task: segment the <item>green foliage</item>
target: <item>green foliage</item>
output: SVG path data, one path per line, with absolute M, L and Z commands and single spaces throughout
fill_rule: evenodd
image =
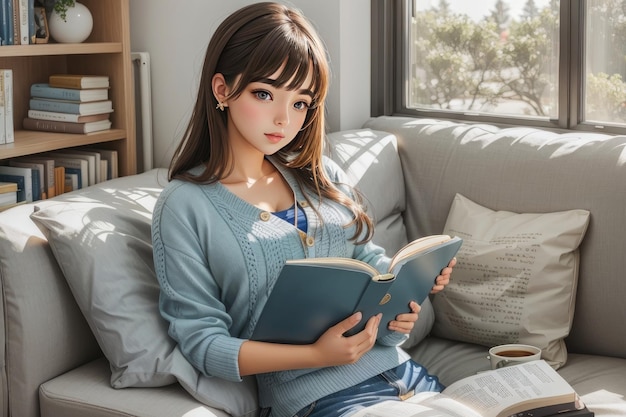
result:
M 622 79 L 621 75 L 617 74 L 609 75 L 605 73 L 600 73 L 596 74 L 587 74 L 585 110 L 588 119 L 592 120 L 607 121 L 613 121 L 626 120 L 626 84 Z
M 415 23 L 418 34 L 413 43 L 412 53 L 428 64 L 415 69 L 415 75 L 421 81 L 412 92 L 412 101 L 420 103 L 429 103 L 443 109 L 450 108 L 451 101 L 455 99 L 467 100 L 468 108 L 473 108 L 479 98 L 493 95 L 492 89 L 487 82 L 490 78 L 489 73 L 498 70 L 498 40 L 494 22 L 484 22 L 475 26 L 466 15 L 450 14 L 442 15 L 431 11 L 417 15 Z
M 59 14 L 60 17 L 65 21 L 66 21 L 66 15 L 68 8 L 76 6 L 75 5 L 75 0 L 56 0 L 53 7 L 54 11 Z
M 523 14 L 519 20 L 510 20 L 507 3 L 498 0 L 490 16 L 481 21 L 474 21 L 465 15 L 452 12 L 446 0 L 441 0 L 438 7 L 416 14 L 412 21 L 411 74 L 412 79 L 408 105 L 446 110 L 477 111 L 491 111 L 496 105 L 508 102 L 523 103 L 523 111 L 530 116 L 554 117 L 557 113 L 558 94 L 559 18 L 558 2 L 552 0 L 548 6 L 538 9 L 533 0 L 527 0 Z M 619 74 L 626 71 L 626 0 L 604 0 L 589 4 L 612 8 L 611 13 L 601 12 L 602 19 L 594 24 L 609 26 L 613 37 L 604 41 L 613 48 L 609 63 L 611 76 L 592 68 L 587 78 L 586 95 L 586 115 L 588 119 L 599 117 L 605 121 L 626 121 L 626 85 Z M 594 19 L 594 8 L 589 9 L 590 19 Z M 607 63 L 605 58 L 596 61 Z

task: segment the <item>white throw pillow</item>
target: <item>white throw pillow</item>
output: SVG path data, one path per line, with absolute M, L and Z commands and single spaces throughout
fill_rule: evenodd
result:
M 590 213 L 584 209 L 549 213 L 517 213 L 506 211 L 494 211 L 473 202 L 464 196 L 456 194 L 442 233 L 462 237 L 465 241 L 457 256 L 458 263 L 453 272 L 450 283 L 445 290 L 434 297 L 435 321 L 433 332 L 435 336 L 488 346 L 507 343 L 526 343 L 542 348 L 542 357 L 557 369 L 567 361 L 567 352 L 564 339 L 570 332 L 574 311 L 578 274 L 578 248 L 587 229 Z
M 154 170 L 143 174 L 120 178 L 40 202 L 38 210 L 30 216 L 43 232 L 78 304 L 111 367 L 111 385 L 116 388 L 165 386 L 178 381 L 194 398 L 212 407 L 224 410 L 234 416 L 256 416 L 258 412 L 255 378 L 249 377 L 240 383 L 204 377 L 183 356 L 174 340 L 167 335 L 167 322 L 160 316 L 158 308 L 159 288 L 154 270 L 151 237 L 151 221 L 153 208 L 157 198 L 166 182 L 165 170 Z

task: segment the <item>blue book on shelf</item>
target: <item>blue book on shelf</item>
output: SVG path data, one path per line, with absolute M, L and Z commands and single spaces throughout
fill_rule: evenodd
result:
M 0 0 L 0 45 L 7 45 L 8 37 L 8 26 L 9 22 L 8 11 L 8 7 L 7 0 Z
M 21 202 L 26 200 L 25 177 L 20 175 L 0 174 L 0 182 L 12 182 L 17 184 L 17 202 Z
M 14 9 L 12 0 L 0 0 L 6 4 L 7 9 L 7 36 L 6 45 L 14 45 L 14 30 L 13 23 Z
M 35 9 L 34 11 L 35 5 L 35 0 L 28 0 L 28 17 L 29 39 L 29 44 L 35 44 L 36 40 L 36 29 L 34 17 Z
M 43 98 L 61 100 L 66 100 L 80 102 L 102 101 L 108 99 L 108 89 L 76 89 L 52 87 L 47 83 L 35 83 L 31 85 L 30 92 L 32 98 Z
M 42 196 L 41 197 L 41 192 L 40 175 L 38 169 L 32 169 L 32 187 L 33 201 L 36 201 L 41 200 Z
M 38 110 L 73 114 L 86 115 L 98 114 L 112 112 L 112 104 L 111 100 L 88 102 L 77 102 L 62 100 L 31 98 L 29 104 L 31 110 Z

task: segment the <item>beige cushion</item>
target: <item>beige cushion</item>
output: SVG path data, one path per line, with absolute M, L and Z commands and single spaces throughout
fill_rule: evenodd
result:
M 165 386 L 178 381 L 192 396 L 210 406 L 227 411 L 234 416 L 252 416 L 257 414 L 256 384 L 253 378 L 245 378 L 243 383 L 238 383 L 204 377 L 183 357 L 175 342 L 167 334 L 167 324 L 158 311 L 159 288 L 154 271 L 151 240 L 151 220 L 154 204 L 166 181 L 165 170 L 154 170 L 143 174 L 116 179 L 39 203 L 40 207 L 31 217 L 43 232 L 78 304 L 111 367 L 111 385 L 116 388 Z
M 505 211 L 493 211 L 457 194 L 452 204 L 443 233 L 463 237 L 464 243 L 457 256 L 458 261 L 447 289 L 434 297 L 435 321 L 433 335 L 488 346 L 506 343 L 523 343 L 538 346 L 543 350 L 542 357 L 556 367 L 562 366 L 568 357 L 563 339 L 569 334 L 574 313 L 578 270 L 578 249 L 589 223 L 589 212 L 585 210 L 572 210 L 549 213 L 517 213 Z

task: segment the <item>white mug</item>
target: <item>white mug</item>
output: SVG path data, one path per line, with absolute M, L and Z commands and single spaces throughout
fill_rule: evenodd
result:
M 491 364 L 491 368 L 495 369 L 511 365 L 522 362 L 526 362 L 541 359 L 541 349 L 532 345 L 518 344 L 505 344 L 492 347 L 489 351 L 489 357 Z

